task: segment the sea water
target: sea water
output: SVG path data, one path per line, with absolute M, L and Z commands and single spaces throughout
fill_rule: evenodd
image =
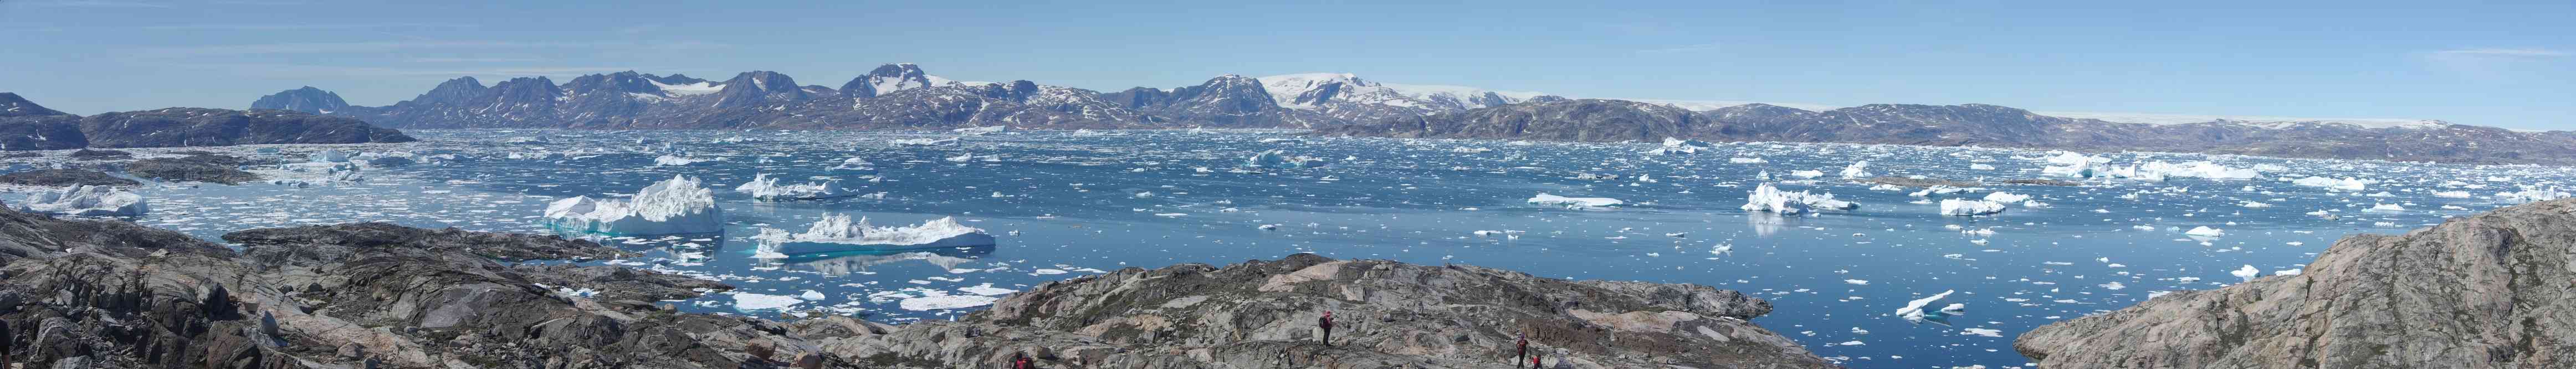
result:
M 687 311 L 724 314 L 841 313 L 890 323 L 954 317 L 1038 284 L 1127 268 L 1155 268 L 1184 263 L 1226 264 L 1310 252 L 1332 257 L 1481 265 L 1559 278 L 1696 283 L 1753 294 L 1772 302 L 1775 311 L 1755 321 L 1845 365 L 1864 367 L 2022 366 L 2011 338 L 2038 325 L 2129 306 L 2167 291 L 2215 288 L 2243 281 L 2229 272 L 2249 264 L 2266 276 L 2300 268 L 2337 239 L 2354 233 L 2396 233 L 2507 204 L 2494 193 L 2561 186 L 2572 176 L 2564 167 L 2480 166 L 2144 153 L 2099 154 L 2112 163 L 2208 161 L 2236 168 L 2267 168 L 2261 179 L 2087 179 L 2042 173 L 2055 153 L 2024 150 L 1829 144 L 1732 143 L 1690 154 L 1649 155 L 1658 145 L 1305 137 L 1278 131 L 1017 132 L 965 137 L 954 146 L 906 146 L 892 141 L 947 135 L 849 132 L 605 131 L 423 131 L 418 143 L 213 148 L 236 155 L 293 158 L 318 150 L 409 152 L 430 159 L 414 165 L 363 169 L 357 181 L 332 181 L 320 174 L 262 170 L 271 177 L 307 177 L 314 186 L 155 184 L 139 190 L 153 205 L 137 222 L 208 238 L 248 228 L 375 221 L 484 231 L 545 232 L 540 216 L 549 200 L 581 195 L 618 199 L 675 174 L 699 177 L 715 190 L 727 223 L 723 234 L 591 238 L 647 256 L 591 263 L 633 266 L 721 281 L 740 289 L 669 303 Z M 1000 238 L 994 247 L 756 258 L 750 236 L 760 227 L 800 230 L 829 211 L 864 216 L 879 225 L 902 225 L 951 216 Z M 1785 215 L 1739 210 L 1765 176 L 1781 190 L 1827 192 L 1860 208 Z M 730 189 L 763 172 L 790 184 L 835 179 L 860 196 L 811 201 L 759 201 Z M 1876 189 L 1836 175 L 1862 159 L 1869 174 L 1986 181 L 1985 190 L 1915 197 L 1916 188 Z M 2045 207 L 2012 201 L 2001 215 L 1939 216 L 1940 199 L 1982 199 L 1997 191 L 2027 196 Z M 1323 165 L 1297 169 L 1243 168 L 1249 156 L 1273 149 L 1323 159 Z M 1955 290 L 1926 309 L 1963 303 L 1965 310 L 1911 321 L 1893 313 L 1913 300 Z M 1530 204 L 1538 194 L 1619 199 L 1619 207 Z M 2313 176 L 2375 181 L 2359 192 L 2298 185 L 2291 180 Z M 854 156 L 876 163 L 875 174 L 827 170 Z M 2008 185 L 2000 179 L 2080 180 L 2082 186 Z M 60 158 L 15 158 L 19 167 L 53 165 Z M 2219 237 L 2185 235 L 2197 226 L 2223 230 Z M 2470 198 L 2437 197 L 2436 191 L 2467 191 Z

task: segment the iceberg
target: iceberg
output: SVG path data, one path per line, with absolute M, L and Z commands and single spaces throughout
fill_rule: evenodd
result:
M 1247 161 L 1244 167 L 1261 168 L 1271 168 L 1294 169 L 1318 167 L 1326 164 L 1325 159 L 1307 156 L 1288 156 L 1281 150 L 1274 149 L 1262 152 L 1251 157 Z
M 779 258 L 794 255 L 852 251 L 884 251 L 983 246 L 992 246 L 996 244 L 995 238 L 981 229 L 965 226 L 948 217 L 928 221 L 918 225 L 897 227 L 878 227 L 870 225 L 865 218 L 853 219 L 846 214 L 827 213 L 822 219 L 810 225 L 806 232 L 798 233 L 772 228 L 762 228 L 753 239 L 757 242 L 757 253 L 760 257 Z
M 1871 176 L 1865 169 L 1870 163 L 1866 160 L 1862 160 L 1851 164 L 1842 169 L 1839 173 L 1840 177 L 1848 179 L 1861 179 Z
M 654 166 L 684 166 L 706 161 L 700 159 L 671 155 L 662 155 L 655 158 Z
M 2026 195 L 2014 194 L 2006 192 L 1993 192 L 1984 197 L 1983 200 L 2005 203 L 2029 201 L 2030 196 Z
M 1771 212 L 1786 215 L 1796 215 L 1818 209 L 1845 210 L 1857 208 L 1857 204 L 1846 201 L 1836 200 L 1831 193 L 1813 194 L 1807 191 L 1789 192 L 1779 190 L 1770 183 L 1763 183 L 1749 193 L 1747 203 L 1739 208 L 1746 211 Z
M 1565 197 L 1544 193 L 1540 193 L 1527 200 L 1529 204 L 1574 207 L 1601 207 L 1621 205 L 1623 201 L 1611 198 L 1589 197 Z
M 1959 216 L 1970 216 L 1994 214 L 2003 212 L 2005 208 L 2003 204 L 1995 201 L 1977 200 L 1943 199 L 1940 203 L 1940 211 L 1942 215 Z
M 2242 278 L 2247 281 L 2249 281 L 2260 275 L 2261 271 L 2257 268 L 2250 265 L 2244 265 L 2239 269 L 2231 272 L 2232 275 Z
M 1925 317 L 1925 311 L 1922 309 L 1932 303 L 1940 300 L 1955 292 L 1955 290 L 1946 290 L 1944 292 L 1923 298 L 1911 300 L 1906 306 L 1895 310 L 1894 314 L 1910 321 L 1921 322 Z M 1964 304 L 1953 304 L 1949 307 L 1946 307 L 1942 310 L 1964 310 Z
M 2214 237 L 2224 236 L 2225 232 L 2221 229 L 2206 227 L 2208 226 L 2197 226 L 2194 228 L 2184 232 L 2187 235 L 2193 236 Z
M 348 162 L 350 159 L 350 155 L 346 153 L 331 149 L 325 149 L 325 150 L 312 154 L 307 159 L 312 162 Z
M 829 168 L 829 170 L 842 171 L 851 171 L 866 174 L 873 174 L 879 172 L 873 163 L 859 157 L 852 157 L 841 162 L 839 165 Z
M 888 141 L 893 145 L 898 146 L 956 146 L 960 144 L 960 139 L 956 138 L 917 138 L 915 139 L 900 139 Z
M 50 214 L 80 216 L 139 216 L 149 211 L 148 205 L 143 197 L 132 192 L 107 186 L 76 185 L 71 187 L 36 192 L 25 200 L 21 209 L 30 212 Z
M 559 232 L 599 234 L 617 236 L 717 233 L 722 231 L 721 211 L 717 206 L 712 191 L 706 188 L 695 178 L 676 175 L 671 179 L 658 182 L 639 191 L 631 199 L 623 200 L 610 199 L 604 200 L 581 196 L 558 200 L 550 204 L 544 214 L 546 226 Z
M 1008 126 L 986 126 L 984 127 L 973 127 L 953 129 L 952 132 L 964 135 L 987 135 L 1008 132 Z
M 1769 163 L 1766 159 L 1755 157 L 1733 157 L 1729 159 L 1729 163 L 1736 164 L 1756 164 Z
M 838 180 L 800 184 L 780 184 L 778 179 L 770 177 L 763 173 L 758 173 L 753 180 L 738 186 L 735 190 L 751 195 L 754 199 L 771 200 L 793 200 L 816 199 L 856 196 L 855 192 L 846 191 L 839 184 Z

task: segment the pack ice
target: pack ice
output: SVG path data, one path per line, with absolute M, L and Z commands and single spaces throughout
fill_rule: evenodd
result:
M 1771 212 L 1786 215 L 1800 214 L 1814 209 L 1847 210 L 1857 208 L 1857 204 L 1846 201 L 1836 200 L 1831 193 L 1812 194 L 1807 191 L 1789 192 L 1779 190 L 1770 183 L 1763 183 L 1750 192 L 1746 204 L 1739 208 L 1746 211 Z
M 549 205 L 544 215 L 547 226 L 559 232 L 599 234 L 621 236 L 714 233 L 722 231 L 721 213 L 710 190 L 695 178 L 676 175 L 671 179 L 658 182 L 639 191 L 629 200 L 601 199 L 579 196 L 558 200 Z
M 21 209 L 29 212 L 81 216 L 137 216 L 148 212 L 148 206 L 142 196 L 131 192 L 106 186 L 75 185 L 71 187 L 36 192 L 26 199 Z
M 870 225 L 866 218 L 853 219 L 845 214 L 829 213 L 801 233 L 763 227 L 754 238 L 757 243 L 757 253 L 762 257 L 776 258 L 794 255 L 852 251 L 884 251 L 983 246 L 996 245 L 995 238 L 982 230 L 957 223 L 953 217 L 945 217 L 910 226 L 890 227 L 878 227 Z
M 1307 156 L 1290 156 L 1284 153 L 1284 150 L 1273 149 L 1259 153 L 1247 159 L 1245 166 L 1255 168 L 1270 168 L 1293 169 L 1317 167 L 1327 163 L 1324 159 Z
M 854 192 L 844 190 L 837 180 L 799 184 L 780 184 L 778 179 L 770 177 L 765 173 L 757 173 L 754 179 L 737 187 L 736 191 L 751 195 L 754 199 L 771 200 L 796 200 L 832 198 L 854 196 Z
M 1978 200 L 1945 199 L 1940 202 L 1941 214 L 1953 216 L 1967 216 L 1984 215 L 2000 213 L 2005 210 L 2004 205 L 1996 201 Z

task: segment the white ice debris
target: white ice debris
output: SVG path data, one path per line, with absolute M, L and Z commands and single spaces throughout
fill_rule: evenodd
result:
M 1861 160 L 1848 165 L 1839 172 L 1840 177 L 1848 179 L 1856 179 L 1865 178 L 1871 175 L 1865 170 L 1870 163 L 1866 160 Z
M 2003 204 L 1994 201 L 1978 200 L 1943 199 L 1940 203 L 1940 211 L 1942 215 L 1959 216 L 1969 216 L 1995 214 L 2003 212 L 2005 208 Z
M 2404 207 L 2398 204 L 2375 203 L 2368 211 L 2399 212 L 2405 211 Z
M 758 173 L 753 180 L 738 186 L 735 190 L 749 195 L 756 199 L 771 200 L 794 200 L 831 198 L 855 196 L 856 192 L 844 190 L 839 184 L 839 180 L 831 180 L 801 184 L 780 184 L 779 179 L 771 177 L 764 173 Z
M 2550 189 L 2527 189 L 2516 192 L 2498 192 L 2497 197 L 2499 201 L 2510 203 L 2525 203 L 2543 201 L 2571 197 L 2570 193 L 2557 191 L 2554 187 Z
M 1749 193 L 1747 201 L 1740 209 L 1747 211 L 1771 212 L 1786 215 L 1802 214 L 1812 209 L 1847 210 L 1859 207 L 1854 203 L 1834 199 L 1831 193 L 1813 194 L 1807 191 L 1789 192 L 1779 190 L 1770 183 L 1763 183 Z
M 2469 198 L 2474 196 L 2473 194 L 2467 191 L 2461 191 L 2456 190 L 2452 191 L 2441 191 L 2432 193 L 2433 196 L 2447 198 Z
M 1766 159 L 1755 157 L 1733 157 L 1729 159 L 1729 163 L 1736 164 L 1758 164 L 1769 163 Z
M 2145 163 L 2124 167 L 2110 169 L 2107 174 L 2114 177 L 2161 181 L 2171 178 L 2196 178 L 2225 180 L 2240 179 L 2263 179 L 2260 171 L 2255 168 L 2235 168 L 2207 161 L 2194 161 L 2177 164 L 2160 161 L 2151 161 Z
M 772 310 L 788 308 L 806 302 L 796 296 L 759 294 L 755 293 L 734 293 L 735 307 L 738 311 L 748 312 L 764 310 Z
M 836 171 L 849 171 L 858 172 L 862 174 L 870 174 L 878 172 L 878 170 L 873 163 L 859 157 L 854 157 L 843 160 L 840 164 L 828 169 Z
M 764 257 L 783 257 L 792 255 L 849 251 L 872 251 L 987 246 L 996 245 L 994 237 L 982 230 L 960 224 L 952 217 L 945 217 L 910 226 L 892 227 L 871 226 L 865 218 L 853 219 L 846 214 L 828 213 L 822 219 L 810 225 L 806 232 L 797 233 L 771 228 L 761 228 L 756 236 L 758 254 Z
M 721 213 L 711 191 L 695 178 L 675 175 L 672 179 L 658 182 L 639 191 L 631 199 L 621 200 L 610 199 L 604 200 L 581 196 L 558 200 L 550 204 L 544 214 L 547 226 L 561 232 L 602 234 L 625 236 L 704 233 L 716 233 L 722 230 Z
M 960 144 L 960 139 L 956 138 L 916 138 L 914 139 L 900 139 L 888 141 L 893 145 L 898 146 L 956 146 Z
M 23 202 L 21 209 L 30 212 L 50 214 L 82 216 L 139 216 L 149 211 L 147 202 L 142 196 L 125 190 L 104 186 L 75 185 L 70 187 L 35 192 Z
M 1816 170 L 1797 170 L 1791 172 L 1789 176 L 1801 178 L 1815 178 L 1823 176 L 1823 172 Z
M 1993 192 L 1982 198 L 1987 201 L 1992 201 L 2002 203 L 2022 202 L 2030 199 L 2029 195 L 2022 195 L 2005 192 Z
M 1255 168 L 1271 168 L 1292 169 L 1318 167 L 1326 164 L 1325 159 L 1307 156 L 1290 156 L 1285 154 L 1284 150 L 1275 149 L 1256 154 L 1248 159 L 1245 166 Z
M 934 294 L 934 295 L 904 299 L 897 305 L 904 310 L 917 311 L 958 309 L 990 305 L 1000 298 L 977 295 L 956 295 Z
M 348 162 L 350 159 L 350 155 L 346 153 L 331 149 L 325 149 L 325 150 L 312 154 L 307 159 L 312 162 Z
M 684 166 L 706 161 L 701 159 L 672 155 L 662 155 L 655 158 L 654 166 Z
M 1526 201 L 1531 204 L 1555 206 L 1576 207 L 1604 207 L 1625 204 L 1621 200 L 1609 198 L 1595 197 L 1568 197 L 1553 195 L 1545 193 L 1539 193 Z
M 2369 182 L 2364 180 L 2347 177 L 2339 179 L 2319 176 L 2302 178 L 2293 181 L 2294 184 L 2302 186 L 2321 187 L 2333 190 L 2351 191 L 2356 192 L 2364 190 Z

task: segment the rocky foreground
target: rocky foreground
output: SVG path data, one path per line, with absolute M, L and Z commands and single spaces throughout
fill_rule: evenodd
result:
M 891 326 L 838 316 L 783 322 L 745 317 L 673 312 L 660 302 L 731 288 L 717 283 L 615 266 L 576 266 L 546 261 L 625 257 L 625 251 L 561 237 L 419 229 L 376 223 L 247 230 L 223 236 L 241 251 L 170 232 L 117 221 L 64 220 L 0 209 L 0 331 L 9 359 L 33 367 L 303 368 L 432 367 L 553 368 L 996 368 L 1015 353 L 1035 357 L 1042 368 L 1444 368 L 1505 366 L 1514 335 L 1525 333 L 1555 368 L 1795 368 L 1832 366 L 1784 337 L 1744 321 L 1770 311 L 1767 301 L 1698 285 L 1558 280 L 1471 266 L 1417 266 L 1385 261 L 1338 261 L 1305 254 L 1220 268 L 1193 264 L 1149 270 L 1135 268 L 1042 285 L 958 321 Z M 1318 343 L 1312 322 L 1327 309 L 1339 316 L 1332 344 Z
M 2050 368 L 2576 368 L 2576 282 L 2576 200 L 2556 200 L 2506 208 L 2450 221 L 2403 235 L 2356 235 L 2337 242 L 2298 275 L 2265 277 L 2216 290 L 2174 292 L 2122 310 L 2046 325 L 2018 337 L 2016 350 Z

